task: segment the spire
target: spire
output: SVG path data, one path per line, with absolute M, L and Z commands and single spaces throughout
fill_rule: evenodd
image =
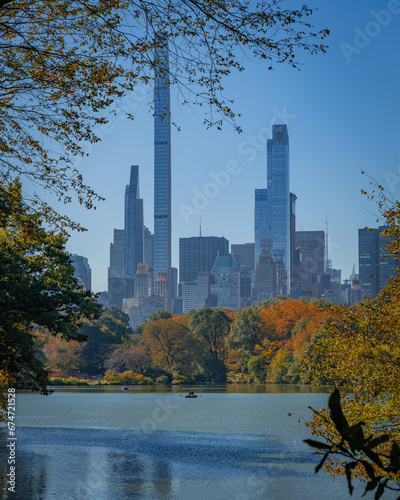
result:
M 202 237 L 201 221 L 201 217 L 200 220 L 200 225 L 199 232 L 199 236 Z

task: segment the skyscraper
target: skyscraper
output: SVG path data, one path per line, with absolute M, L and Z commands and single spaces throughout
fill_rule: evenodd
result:
M 85 290 L 91 290 L 91 269 L 87 258 L 83 256 L 75 254 L 71 254 L 70 258 L 75 269 L 74 276 L 78 280 L 79 284 L 83 286 Z
M 124 258 L 125 238 L 123 229 L 114 229 L 114 234 L 113 241 L 110 245 L 110 265 L 108 269 L 108 279 L 115 278 L 122 278 L 124 275 Z
M 298 298 L 299 294 L 303 295 L 307 290 L 311 290 L 318 296 L 312 285 L 318 281 L 317 276 L 324 275 L 325 257 L 325 235 L 324 231 L 295 231 L 295 247 L 300 256 L 300 260 L 296 264 L 294 271 L 293 280 L 294 288 L 297 292 L 294 298 Z
M 268 219 L 267 194 L 267 189 L 256 189 L 255 192 L 255 265 L 256 265 L 263 250 L 271 250 L 272 242 L 270 238 L 268 239 L 266 238 Z
M 129 278 L 134 278 L 139 263 L 143 263 L 143 242 L 144 236 L 143 213 L 143 201 L 139 196 L 139 166 L 131 166 L 130 183 L 126 186 L 125 195 L 125 225 L 124 236 L 125 240 L 124 247 L 124 277 Z
M 144 227 L 144 262 L 148 264 L 149 270 L 151 274 L 153 270 L 153 256 L 154 250 L 153 252 L 154 242 L 154 234 L 152 234 L 150 230 L 145 226 Z
M 291 216 L 290 207 L 289 176 L 289 139 L 286 125 L 273 125 L 273 137 L 267 141 L 267 189 L 257 189 L 255 195 L 255 258 L 257 262 L 264 248 L 270 251 L 280 270 L 279 276 L 286 281 L 277 287 L 285 294 L 290 294 L 290 220 Z
M 388 236 L 384 236 L 382 232 L 388 228 L 388 226 L 379 226 L 379 283 L 381 291 L 385 287 L 389 278 L 398 273 L 397 268 L 399 264 L 394 257 L 390 254 L 388 250 L 385 246 L 393 239 Z
M 380 292 L 379 273 L 379 261 L 380 257 L 379 240 L 379 229 L 362 228 L 364 229 L 358 229 L 359 270 L 359 277 L 362 281 L 362 285 L 368 295 L 369 296 L 376 295 Z
M 185 238 L 179 238 L 179 282 L 188 282 L 196 280 L 200 272 L 210 272 L 218 255 L 223 256 L 229 255 L 229 241 L 225 238 L 212 236 L 208 237 L 202 236 L 197 237 Z
M 231 252 L 237 263 L 240 271 L 247 271 L 255 268 L 255 263 L 254 259 L 255 253 L 255 247 L 254 243 L 246 243 L 242 244 L 231 244 Z
M 216 307 L 224 307 L 236 310 L 240 308 L 240 274 L 236 262 L 232 256 L 229 254 L 226 256 L 222 256 L 218 255 L 211 271 L 211 277 L 212 279 L 210 287 L 211 295 L 214 295 L 216 299 Z
M 157 280 L 161 271 L 166 277 L 167 308 L 171 308 L 171 143 L 170 110 L 169 67 L 169 57 L 167 44 L 160 41 L 155 50 L 155 77 L 154 100 L 154 275 L 154 279 Z

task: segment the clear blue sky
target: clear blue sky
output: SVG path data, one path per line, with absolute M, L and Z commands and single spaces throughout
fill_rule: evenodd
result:
M 365 226 L 376 227 L 377 207 L 361 194 L 361 189 L 368 189 L 368 180 L 361 173 L 362 169 L 383 184 L 396 198 L 400 198 L 400 72 L 398 54 L 400 35 L 400 2 L 396 0 L 378 2 L 369 0 L 329 1 L 324 0 L 312 20 L 317 27 L 330 29 L 328 53 L 314 56 L 300 53 L 301 72 L 280 64 L 269 72 L 261 62 L 249 61 L 246 72 L 231 75 L 225 82 L 225 93 L 235 100 L 235 109 L 243 115 L 238 122 L 244 132 L 239 135 L 227 124 L 222 131 L 206 130 L 199 109 L 179 108 L 176 94 L 172 93 L 172 117 L 183 129 L 172 133 L 172 196 L 173 266 L 178 267 L 179 237 L 198 236 L 200 216 L 203 235 L 225 236 L 231 243 L 254 242 L 254 189 L 266 187 L 266 141 L 273 123 L 287 123 L 290 140 L 290 188 L 297 196 L 297 230 L 324 230 L 326 216 L 329 224 L 329 252 L 334 267 L 342 269 L 342 278 L 349 278 L 354 262 L 358 270 L 357 229 Z M 130 164 L 138 164 L 140 168 L 140 190 L 144 203 L 146 225 L 153 231 L 153 120 L 148 104 L 152 99 L 152 92 L 144 87 L 123 103 L 137 118 L 132 122 L 117 116 L 103 131 L 103 139 L 79 165 L 86 181 L 108 200 L 98 204 L 97 210 L 88 212 L 78 207 L 70 207 L 69 214 L 82 222 L 89 232 L 73 234 L 68 244 L 68 251 L 86 256 L 92 268 L 93 290 L 99 291 L 107 289 L 107 268 L 109 264 L 109 246 L 113 236 L 113 228 L 123 228 L 124 191 L 129 179 Z M 193 207 L 193 198 L 198 191 L 208 193 L 198 214 L 182 213 L 185 207 Z M 227 169 L 231 172 L 222 176 L 225 185 L 217 193 L 209 187 L 212 177 Z

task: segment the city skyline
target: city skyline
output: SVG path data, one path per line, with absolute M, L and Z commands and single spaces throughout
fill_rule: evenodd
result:
M 388 62 L 388 54 L 398 38 L 399 17 L 393 14 L 389 23 L 361 49 L 355 46 L 356 26 L 363 32 L 374 19 L 372 12 L 377 10 L 375 3 L 369 0 L 320 6 L 312 23 L 331 29 L 328 54 L 312 57 L 308 55 L 301 56 L 301 72 L 281 65 L 270 73 L 258 62 L 250 63 L 244 72 L 227 79 L 224 92 L 235 99 L 234 109 L 242 113 L 238 121 L 244 132 L 238 136 L 226 123 L 222 131 L 208 130 L 203 125 L 203 116 L 177 104 L 177 93 L 171 86 L 171 109 L 173 121 L 182 127 L 180 131 L 172 127 L 173 150 L 172 203 L 172 263 L 178 268 L 178 238 L 197 235 L 201 217 L 204 235 L 224 236 L 234 244 L 254 241 L 254 190 L 266 186 L 266 140 L 271 137 L 273 123 L 288 123 L 291 144 L 291 191 L 297 195 L 296 211 L 297 230 L 310 231 L 324 230 L 327 215 L 329 222 L 329 252 L 333 267 L 342 269 L 342 278 L 348 277 L 358 259 L 357 230 L 365 226 L 376 227 L 377 206 L 361 194 L 361 189 L 370 190 L 369 181 L 362 171 L 375 178 L 396 197 L 400 197 L 400 165 L 396 124 L 400 100 L 397 90 L 400 73 L 398 66 Z M 126 165 L 137 164 L 141 166 L 141 194 L 144 201 L 145 224 L 153 232 L 153 117 L 147 105 L 152 101 L 152 88 L 142 85 L 120 105 L 135 115 L 135 121 L 124 120 L 121 111 L 102 131 L 103 142 L 91 147 L 91 155 L 77 165 L 87 182 L 108 200 L 98 204 L 96 211 L 87 212 L 74 206 L 67 212 L 89 229 L 88 233 L 73 233 L 68 244 L 69 252 L 87 255 L 93 271 L 93 288 L 98 291 L 106 289 L 108 258 L 108 245 L 123 208 L 121 192 L 126 183 Z M 356 47 L 358 52 L 348 54 L 348 46 Z

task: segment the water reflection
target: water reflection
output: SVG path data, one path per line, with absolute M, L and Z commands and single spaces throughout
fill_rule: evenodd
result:
M 223 479 L 225 483 L 218 495 L 209 498 L 234 498 L 233 494 L 238 485 L 252 484 L 251 478 L 269 478 L 270 482 L 278 475 L 289 477 L 311 477 L 311 469 L 299 468 L 299 464 L 314 464 L 316 460 L 310 452 L 305 452 L 298 447 L 277 442 L 269 436 L 157 431 L 148 433 L 139 431 L 121 432 L 117 430 L 98 431 L 94 430 L 23 427 L 19 430 L 19 443 L 17 466 L 17 498 L 34 500 L 63 499 L 123 500 L 129 498 L 151 499 L 190 498 L 201 498 L 205 486 L 215 490 Z M 2 468 L 6 470 L 6 458 L 3 451 L 1 458 Z M 2 498 L 8 498 L 3 489 Z
M 327 404 L 328 394 L 312 393 L 306 386 L 247 386 L 233 384 L 226 386 L 203 385 L 193 388 L 203 396 L 193 400 L 183 398 L 184 387 L 145 386 L 123 392 L 118 388 L 100 389 L 63 389 L 48 397 L 30 393 L 20 394 L 17 399 L 17 496 L 7 496 L 6 489 L 1 489 L 1 500 L 122 500 L 129 499 L 152 500 L 287 500 L 320 500 L 320 492 L 324 491 L 324 500 L 347 498 L 346 483 L 334 483 L 326 476 L 313 476 L 316 458 L 302 440 L 309 436 L 308 430 L 298 425 L 298 419 L 305 420 L 311 415 L 308 406 L 318 408 Z M 0 447 L 0 474 L 4 479 L 7 472 L 6 447 Z M 3 431 L 3 444 L 6 436 Z

